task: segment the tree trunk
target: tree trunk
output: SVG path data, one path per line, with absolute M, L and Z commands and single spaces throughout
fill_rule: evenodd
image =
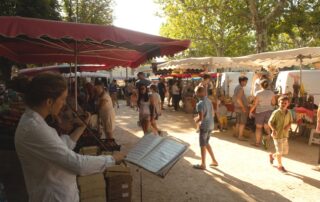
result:
M 265 23 L 263 22 L 260 22 L 256 23 L 256 34 L 257 49 L 257 53 L 259 53 L 267 51 L 268 40 L 267 31 L 267 27 Z

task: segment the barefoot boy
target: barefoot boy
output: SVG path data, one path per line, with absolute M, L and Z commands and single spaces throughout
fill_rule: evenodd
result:
M 272 114 L 270 118 L 268 123 L 272 131 L 271 135 L 273 139 L 276 151 L 276 153 L 270 154 L 269 155 L 270 163 L 273 164 L 274 158 L 276 158 L 278 163 L 278 170 L 282 172 L 287 172 L 285 168 L 283 167 L 282 162 L 282 156 L 288 154 L 289 147 L 288 143 L 289 131 L 291 125 L 292 119 L 291 113 L 286 109 L 289 105 L 289 98 L 285 96 L 281 96 L 278 100 L 279 105 L 279 109 L 275 110 Z
M 212 164 L 209 165 L 212 166 L 218 166 L 218 164 L 215 158 L 211 147 L 209 144 L 210 135 L 214 127 L 213 111 L 213 107 L 211 102 L 206 96 L 205 88 L 201 86 L 198 86 L 195 91 L 198 98 L 200 99 L 196 106 L 197 111 L 199 116 L 195 119 L 196 123 L 199 123 L 199 136 L 201 152 L 201 164 L 192 166 L 196 169 L 202 169 L 202 170 L 206 169 L 206 152 L 208 151 L 209 155 L 210 155 L 212 160 Z

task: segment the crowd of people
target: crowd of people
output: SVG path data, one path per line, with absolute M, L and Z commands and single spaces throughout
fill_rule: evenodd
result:
M 115 109 L 120 107 L 118 100 L 119 88 L 116 79 L 107 86 L 105 81 L 97 79 L 93 82 L 83 81 L 80 86 L 77 99 L 71 84 L 68 89 L 67 81 L 60 75 L 48 73 L 43 73 L 36 76 L 31 80 L 24 80 L 24 84 L 20 90 L 24 94 L 24 98 L 27 108 L 20 120 L 15 135 L 15 147 L 23 169 L 30 201 L 48 201 L 52 199 L 64 201 L 78 201 L 78 192 L 76 182 L 76 175 L 86 175 L 94 173 L 104 172 L 105 168 L 123 160 L 124 154 L 120 153 L 104 156 L 93 156 L 79 155 L 73 151 L 81 135 L 88 126 L 95 128 L 101 134 L 101 138 L 113 139 L 115 126 Z M 210 75 L 205 74 L 200 82 L 183 84 L 181 79 L 166 81 L 162 79 L 156 84 L 145 78 L 144 74 L 139 72 L 137 81 L 128 80 L 122 90 L 128 106 L 136 109 L 139 116 L 138 123 L 145 134 L 162 135 L 162 131 L 156 122 L 165 108 L 164 103 L 167 97 L 168 106 L 173 106 L 173 110 L 179 110 L 180 102 L 183 97 L 187 95 L 195 98 L 197 102 L 194 107 L 195 119 L 198 129 L 201 154 L 201 164 L 194 165 L 194 169 L 206 169 L 206 153 L 210 153 L 211 161 L 210 166 L 219 166 L 209 141 L 211 134 L 214 129 L 215 117 L 221 131 L 228 129 L 227 116 L 228 109 L 225 104 L 225 99 L 223 95 L 217 96 L 213 92 L 213 86 Z M 290 103 L 287 96 L 277 97 L 270 89 L 270 82 L 265 78 L 259 78 L 258 82 L 260 86 L 255 92 L 253 102 L 249 104 L 244 89 L 249 79 L 244 76 L 240 76 L 238 85 L 234 90 L 233 101 L 236 117 L 234 136 L 241 141 L 245 140 L 244 131 L 248 118 L 255 118 L 256 129 L 254 146 L 267 145 L 273 140 L 275 147 L 275 152 L 269 154 L 269 160 L 272 165 L 276 159 L 279 171 L 286 172 L 282 162 L 282 156 L 287 154 L 289 149 L 288 140 L 290 127 L 293 120 L 288 107 Z M 57 125 L 51 126 L 48 121 L 49 116 L 56 121 Z M 265 129 L 265 134 L 263 137 L 263 129 Z M 59 176 L 59 181 L 54 180 Z M 74 116 L 76 110 L 78 115 Z M 76 98 L 79 102 L 77 106 Z

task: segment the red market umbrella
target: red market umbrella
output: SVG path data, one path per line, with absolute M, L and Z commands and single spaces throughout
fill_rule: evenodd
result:
M 77 55 L 77 63 L 94 64 L 105 64 L 109 67 L 119 66 L 130 67 L 136 67 L 147 60 L 157 56 L 172 55 L 188 48 L 190 41 L 186 40 L 177 40 L 146 34 L 112 26 L 105 26 L 89 24 L 75 23 L 30 18 L 1 16 L 0 19 L 0 55 L 17 62 L 22 63 L 33 63 L 74 62 Z
M 70 62 L 75 63 L 75 72 L 77 72 L 77 63 L 92 64 L 104 64 L 110 68 L 117 66 L 132 67 L 137 67 L 147 60 L 157 56 L 172 55 L 188 48 L 191 42 L 187 40 L 177 40 L 156 36 L 146 34 L 112 26 L 103 26 L 99 25 L 75 23 L 29 18 L 6 16 L 0 17 L 0 56 L 2 56 L 19 63 L 35 63 Z M 74 85 L 77 86 L 77 81 Z

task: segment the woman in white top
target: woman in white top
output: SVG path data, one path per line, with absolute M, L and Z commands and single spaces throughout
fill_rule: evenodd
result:
M 85 125 L 79 125 L 70 136 L 66 135 L 59 136 L 55 129 L 51 127 L 45 122 L 45 118 L 50 115 L 57 116 L 64 104 L 67 96 L 67 87 L 66 82 L 62 76 L 54 74 L 45 73 L 35 76 L 25 89 L 25 101 L 28 108 L 22 116 L 15 133 L 15 147 L 22 166 L 23 171 L 28 194 L 30 202 L 50 202 L 54 201 L 71 202 L 79 201 L 78 190 L 76 180 L 76 175 L 87 175 L 104 172 L 106 168 L 115 164 L 115 162 L 123 159 L 123 155 L 119 154 L 112 156 L 87 156 L 78 154 L 72 151 L 75 146 L 77 141 L 85 129 Z M 87 120 L 90 116 L 88 113 Z
M 172 97 L 174 109 L 177 111 L 179 107 L 180 97 L 180 88 L 178 86 L 178 82 L 176 81 L 174 81 L 172 88 Z
M 158 92 L 158 89 L 156 85 L 153 84 L 149 87 L 151 95 L 150 93 L 151 112 L 151 125 L 154 131 L 154 133 L 159 135 L 161 132 L 158 128 L 156 122 L 161 114 L 161 98 Z
M 253 113 L 255 109 L 255 113 L 256 135 L 256 139 L 255 143 L 252 144 L 253 146 L 260 147 L 262 134 L 262 128 L 264 128 L 267 134 L 266 139 L 269 142 L 271 132 L 269 127 L 268 125 L 268 121 L 271 115 L 274 108 L 273 106 L 276 104 L 276 100 L 273 91 L 272 91 L 268 89 L 269 85 L 269 81 L 265 79 L 261 79 L 263 80 L 260 80 L 261 90 L 257 91 L 254 103 L 250 110 L 249 115 L 249 117 L 253 117 Z M 267 147 L 267 142 L 262 142 L 264 145 L 266 149 Z
M 139 122 L 143 130 L 144 134 L 146 134 L 150 132 L 151 121 L 150 98 L 148 92 L 147 86 L 143 85 L 140 85 L 138 91 L 139 92 L 137 104 L 139 109 Z

